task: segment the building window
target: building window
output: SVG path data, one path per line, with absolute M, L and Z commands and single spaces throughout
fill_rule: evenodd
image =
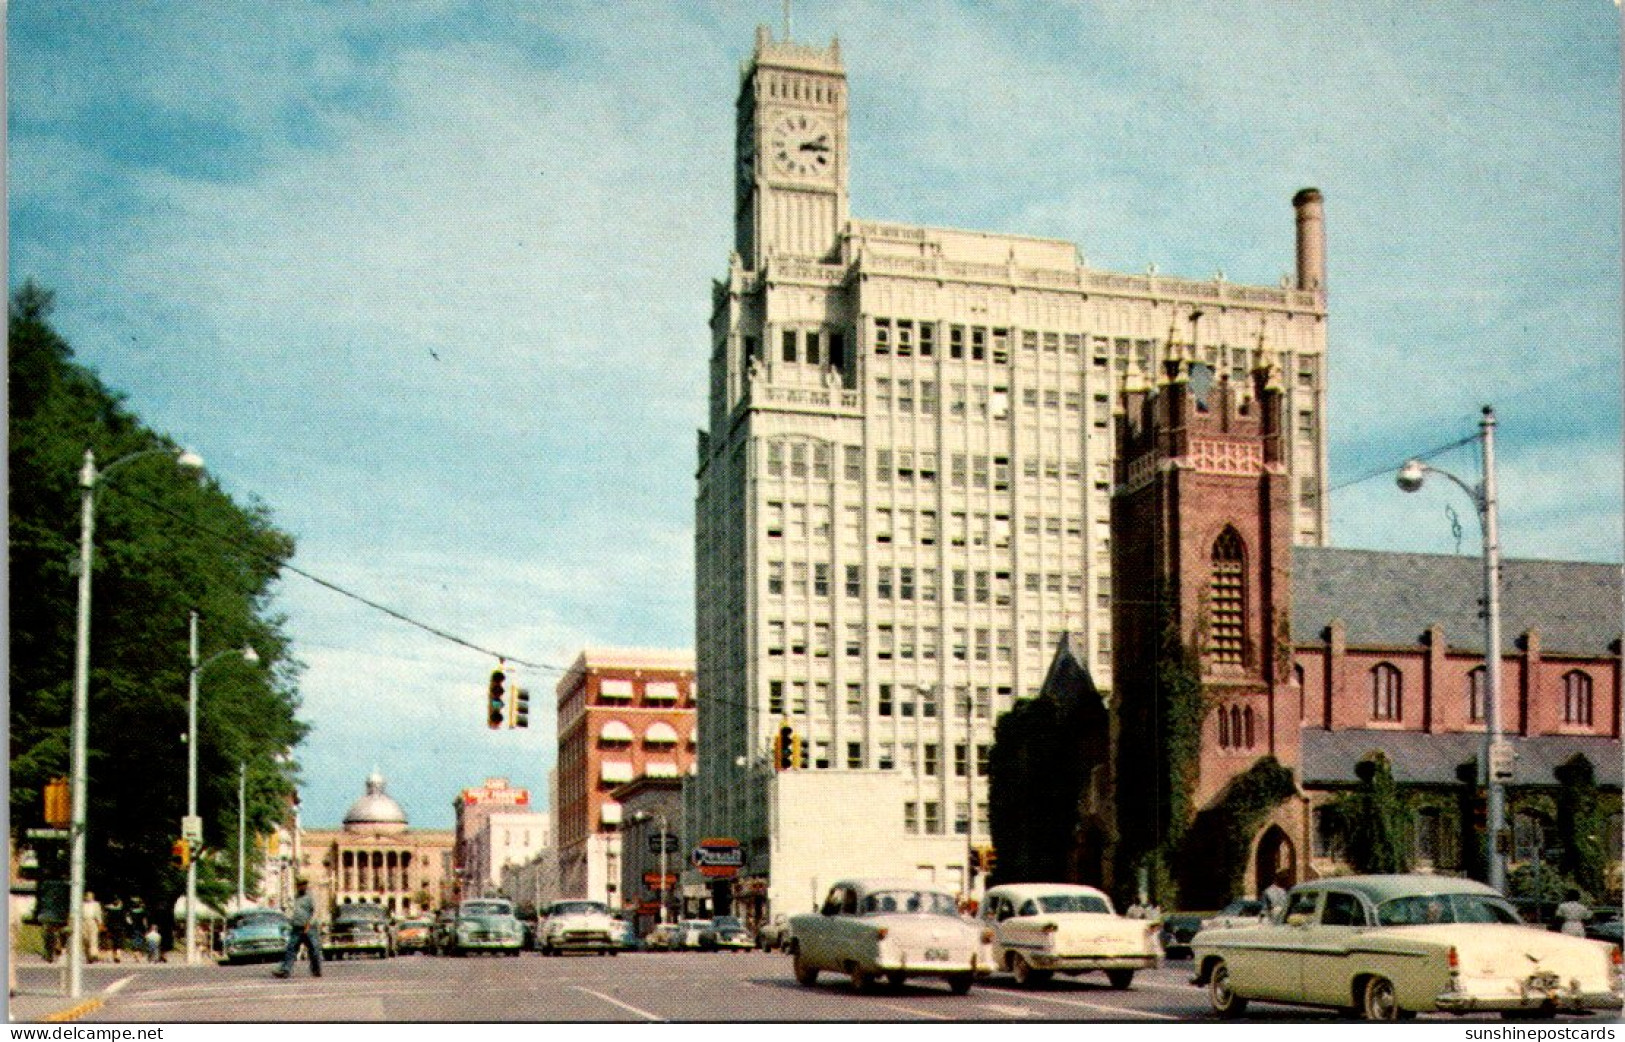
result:
M 877 768 L 883 770 L 891 770 L 895 769 L 894 744 L 890 742 L 881 742 L 877 759 Z
M 1244 552 L 1240 535 L 1232 528 L 1226 527 L 1214 544 L 1211 557 L 1212 573 L 1210 596 L 1211 623 L 1209 652 L 1215 663 L 1242 665 L 1245 641 Z
M 863 478 L 863 447 L 850 445 L 844 447 L 844 478 L 850 482 L 861 482 Z
M 942 823 L 940 813 L 940 805 L 936 802 L 925 802 L 925 833 L 934 835 L 942 833 Z
M 863 715 L 863 708 L 862 689 L 860 684 L 854 683 L 849 683 L 846 688 L 846 711 L 848 715 L 855 716 Z
M 1457 868 L 1459 859 L 1456 855 L 1457 844 L 1448 823 L 1437 808 L 1425 807 L 1416 811 L 1413 822 L 1413 858 L 1418 864 L 1441 868 Z
M 784 561 L 769 561 L 767 572 L 767 581 L 768 593 L 772 595 L 782 595 L 784 591 Z
M 891 684 L 879 684 L 878 689 L 877 712 L 879 716 L 889 717 L 893 715 L 893 690 Z
M 1313 809 L 1313 856 L 1318 858 L 1333 859 L 1342 859 L 1344 846 L 1340 815 L 1335 807 L 1324 806 Z
M 825 598 L 829 597 L 830 575 L 828 562 L 816 562 L 814 566 L 813 591 L 816 597 Z
M 1593 714 L 1592 681 L 1589 675 L 1579 670 L 1574 670 L 1564 675 L 1564 724 L 1590 726 L 1593 722 Z
M 816 365 L 821 363 L 820 333 L 816 331 L 808 331 L 805 335 L 805 359 L 808 364 Z
M 1486 670 L 1482 665 L 1473 669 L 1468 675 L 1468 720 L 1475 723 L 1484 721 L 1485 717 Z
M 939 767 L 939 746 L 935 743 L 926 743 L 923 747 L 923 764 L 924 776 L 933 777 L 937 776 Z
M 850 769 L 859 769 L 864 766 L 863 759 L 862 743 L 848 741 L 847 746 L 847 761 L 846 766 Z
M 1372 710 L 1372 720 L 1397 722 L 1403 719 L 1403 706 L 1402 677 L 1398 669 L 1387 662 L 1378 664 L 1371 672 L 1372 680 Z
M 905 831 L 909 834 L 918 834 L 919 828 L 918 803 L 910 801 L 904 803 L 904 823 Z
M 769 715 L 779 716 L 784 714 L 784 699 L 783 680 L 771 680 L 769 684 Z

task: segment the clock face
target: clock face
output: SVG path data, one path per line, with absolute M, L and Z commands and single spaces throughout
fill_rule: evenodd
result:
M 833 173 L 835 166 L 835 136 L 829 124 L 816 115 L 804 113 L 791 113 L 780 118 L 772 126 L 767 138 L 768 153 L 778 171 L 800 177 L 823 177 Z

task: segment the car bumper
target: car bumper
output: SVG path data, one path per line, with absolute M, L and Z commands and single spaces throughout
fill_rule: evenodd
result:
M 1524 984 L 1516 994 L 1490 995 L 1446 991 L 1435 999 L 1435 1007 L 1440 1011 L 1452 1013 L 1533 1011 L 1554 1008 L 1560 1011 L 1621 1010 L 1625 1005 L 1625 996 L 1616 991 L 1591 992 L 1534 986 Z
M 226 946 L 224 952 L 226 959 L 236 959 L 272 955 L 279 955 L 285 952 L 287 945 L 285 940 L 273 938 L 233 943 Z
M 1158 956 L 1150 954 L 1114 955 L 1057 955 L 1026 951 L 1025 955 L 1035 969 L 1063 972 L 1079 972 L 1093 970 L 1105 970 L 1126 969 L 1131 970 L 1154 969 L 1159 963 Z
M 620 944 L 612 938 L 594 938 L 566 937 L 551 939 L 546 942 L 551 949 L 558 951 L 580 951 L 619 950 Z

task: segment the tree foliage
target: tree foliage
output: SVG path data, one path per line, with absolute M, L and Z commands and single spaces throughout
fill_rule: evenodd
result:
M 1604 847 L 1607 833 L 1607 819 L 1596 782 L 1594 766 L 1584 754 L 1577 753 L 1554 770 L 1559 786 L 1556 796 L 1556 831 L 1561 843 L 1560 869 L 1582 890 L 1591 896 L 1606 893 L 1607 852 Z
M 1191 869 L 1183 874 L 1180 889 L 1181 900 L 1194 907 L 1220 907 L 1246 892 L 1245 874 L 1250 863 L 1253 841 L 1268 816 L 1283 802 L 1297 793 L 1293 772 L 1272 756 L 1264 756 L 1230 781 L 1214 804 L 1197 815 L 1185 838 L 1185 854 L 1180 863 Z
M 288 753 L 305 731 L 295 717 L 297 668 L 270 600 L 282 563 L 294 552 L 292 539 L 275 528 L 263 504 L 238 505 L 210 479 L 197 480 L 158 453 L 108 472 L 108 467 L 132 453 L 177 447 L 147 427 L 91 371 L 73 361 L 72 348 L 49 324 L 53 295 L 30 282 L 14 292 L 9 306 L 9 416 L 11 637 L 10 682 L 11 823 L 15 837 L 41 822 L 44 783 L 68 772 L 80 523 L 79 473 L 88 448 L 106 477 L 96 489 L 88 728 L 87 886 L 103 895 L 142 895 L 151 909 L 168 908 L 180 886 L 181 875 L 170 866 L 170 849 L 185 811 L 189 612 L 199 612 L 202 656 L 251 643 L 262 659 L 256 668 L 230 655 L 200 673 L 198 774 L 205 849 L 200 875 L 202 893 L 222 893 L 235 879 L 238 765 L 248 764 L 248 832 L 260 835 L 284 817 L 294 784 Z
M 1358 783 L 1353 790 L 1341 796 L 1334 804 L 1345 840 L 1345 853 L 1352 866 L 1361 873 L 1398 873 L 1410 870 L 1409 803 L 1395 782 L 1386 755 L 1374 750 L 1356 765 Z
M 1079 730 L 1079 716 L 1071 707 L 1051 698 L 1042 697 L 1021 702 L 999 718 L 989 759 L 990 827 L 998 858 L 993 881 L 997 883 L 1068 879 L 1075 826 L 1078 822 L 1078 796 L 1083 784 L 1078 753 L 1083 738 Z

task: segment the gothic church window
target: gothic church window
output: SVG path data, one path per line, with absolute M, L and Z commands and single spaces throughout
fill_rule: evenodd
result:
M 1482 665 L 1473 669 L 1468 675 L 1468 721 L 1473 722 L 1482 722 L 1485 718 L 1486 672 Z
M 1240 665 L 1243 661 L 1245 638 L 1245 614 L 1244 548 L 1240 537 L 1233 528 L 1227 527 L 1215 541 L 1211 556 L 1212 574 L 1210 594 L 1211 626 L 1208 650 L 1214 663 Z
M 1403 692 L 1402 675 L 1391 663 L 1380 663 L 1371 671 L 1372 681 L 1372 706 L 1371 715 L 1373 720 L 1397 722 L 1403 719 Z
M 1564 724 L 1590 726 L 1593 721 L 1592 681 L 1589 675 L 1576 669 L 1564 675 Z

